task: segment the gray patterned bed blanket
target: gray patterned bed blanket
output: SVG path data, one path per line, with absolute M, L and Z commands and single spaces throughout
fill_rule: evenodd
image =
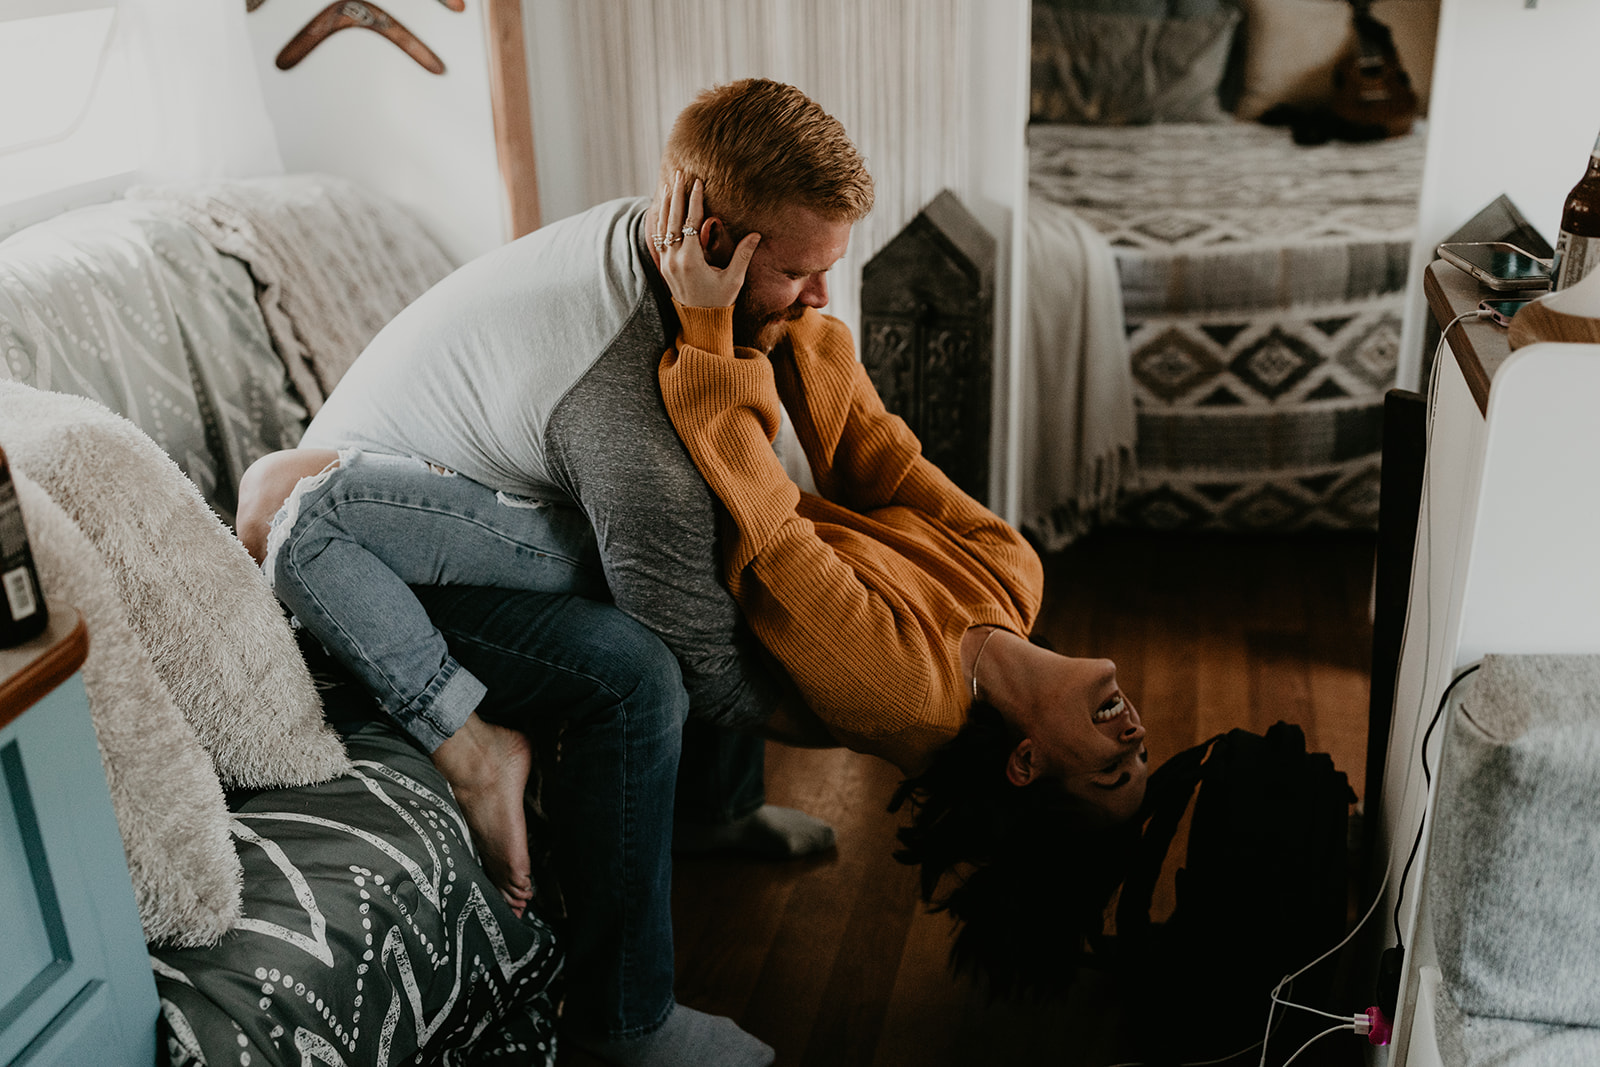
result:
M 1118 262 L 1138 417 L 1137 486 L 1118 509 L 1121 521 L 1164 528 L 1280 529 L 1371 526 L 1376 524 L 1382 396 L 1393 385 L 1424 150 L 1423 134 L 1368 144 L 1294 145 L 1287 130 L 1248 123 L 1115 127 L 1031 126 L 1031 197 L 1071 209 L 1108 239 Z M 1040 299 L 1051 279 L 1032 275 L 1030 297 Z

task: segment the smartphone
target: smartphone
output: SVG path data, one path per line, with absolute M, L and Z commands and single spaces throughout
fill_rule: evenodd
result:
M 1533 302 L 1533 298 L 1491 298 L 1483 300 L 1478 306 L 1480 310 L 1489 312 L 1489 319 L 1502 327 L 1509 327 L 1511 319 L 1521 308 Z
M 1467 273 L 1486 286 L 1498 290 L 1547 290 L 1551 283 L 1549 262 L 1538 258 L 1514 245 L 1504 242 L 1447 243 L 1439 244 L 1437 251 L 1440 257 Z

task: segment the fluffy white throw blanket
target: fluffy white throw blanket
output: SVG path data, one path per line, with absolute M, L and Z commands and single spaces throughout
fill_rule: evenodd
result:
M 341 740 L 323 721 L 321 701 L 281 608 L 241 543 L 225 528 L 173 461 L 134 424 L 89 399 L 0 380 L 0 439 L 16 477 L 46 599 L 52 609 L 76 606 L 85 617 L 91 639 L 84 683 L 148 940 L 181 945 L 212 943 L 228 929 L 239 914 L 239 865 L 226 832 L 222 787 L 273 788 L 323 781 L 350 769 Z
M 19 468 L 12 471 L 46 601 L 53 613 L 75 608 L 83 617 L 91 637 L 82 677 L 146 940 L 187 947 L 215 943 L 240 918 L 242 870 L 229 833 L 224 796 L 210 758 L 155 671 L 148 651 L 130 626 L 126 608 L 101 556 L 70 517 Z
M 345 179 L 321 173 L 233 181 L 200 187 L 146 187 L 130 190 L 128 197 L 161 202 L 207 238 L 218 250 L 243 260 L 256 282 L 258 303 L 273 342 L 308 411 L 313 414 L 373 336 L 401 310 L 453 268 L 445 252 L 400 205 Z
M 1024 358 L 1021 463 L 1021 514 L 1023 523 L 1050 551 L 1062 547 L 1114 515 L 1118 495 L 1135 475 L 1136 425 L 1130 350 L 1125 334 L 1123 305 L 1115 257 L 1107 240 L 1069 209 L 1034 196 L 1029 203 L 1027 344 Z

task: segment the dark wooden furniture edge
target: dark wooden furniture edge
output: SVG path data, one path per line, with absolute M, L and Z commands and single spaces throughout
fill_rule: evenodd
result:
M 1394 695 L 1408 606 L 1426 460 L 1427 430 L 1426 399 L 1419 393 L 1393 388 L 1385 395 L 1379 513 L 1375 567 L 1367 748 L 1364 785 L 1362 859 L 1365 887 L 1375 889 L 1373 862 L 1378 850 L 1386 756 L 1392 728 Z
M 85 660 L 89 645 L 87 629 L 79 613 L 70 607 L 58 606 L 52 610 L 49 625 L 43 634 L 21 645 L 0 651 L 0 728 L 4 728 L 35 703 L 73 675 Z

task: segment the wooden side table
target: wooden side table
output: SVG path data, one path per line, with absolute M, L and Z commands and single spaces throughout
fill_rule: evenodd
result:
M 1455 359 L 1481 415 L 1486 413 L 1491 377 L 1511 352 L 1507 329 L 1486 320 L 1465 320 L 1451 331 L 1447 347 Z M 1424 291 L 1432 315 L 1441 329 L 1459 315 L 1477 308 L 1479 302 L 1487 298 L 1512 296 L 1516 294 L 1491 290 L 1451 264 L 1437 259 L 1427 267 L 1424 276 Z
M 50 626 L 37 639 L 0 652 L 0 947 L 0 1064 L 133 1064 L 148 1067 L 155 1061 L 158 1001 L 129 875 L 79 671 L 88 651 L 88 633 L 76 610 L 52 604 Z

